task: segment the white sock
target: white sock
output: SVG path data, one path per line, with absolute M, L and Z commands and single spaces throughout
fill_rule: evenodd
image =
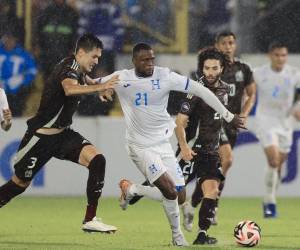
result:
M 265 179 L 266 189 L 266 193 L 264 198 L 264 202 L 267 203 L 276 203 L 276 192 L 278 185 L 279 178 L 278 176 L 278 172 L 277 168 L 273 168 L 269 167 L 268 168 L 266 172 Z
M 170 200 L 163 197 L 162 199 L 162 203 L 171 228 L 173 234 L 180 233 L 182 233 L 180 227 L 180 215 L 178 202 L 178 198 L 177 198 L 174 200 Z
M 162 201 L 162 197 L 163 197 L 160 191 L 157 187 L 146 186 L 139 184 L 132 184 L 129 189 L 129 193 L 132 195 L 142 195 L 154 200 L 161 201 Z

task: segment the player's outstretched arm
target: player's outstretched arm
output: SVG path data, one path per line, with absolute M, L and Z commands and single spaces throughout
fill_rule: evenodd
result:
M 188 89 L 188 93 L 190 93 L 199 97 L 212 108 L 220 114 L 225 120 L 225 121 L 229 123 L 233 120 L 234 116 L 220 101 L 215 95 L 214 93 L 209 90 L 209 89 L 198 83 L 196 81 L 190 80 L 190 85 Z
M 87 85 L 80 85 L 77 80 L 69 78 L 67 78 L 62 81 L 62 85 L 66 96 L 79 95 L 97 93 L 105 91 L 109 89 L 113 89 L 119 82 L 119 78 L 118 75 L 114 75 L 114 76 L 103 83 L 99 84 Z
M 4 131 L 8 131 L 11 127 L 12 123 L 12 114 L 10 110 L 11 109 L 3 109 L 3 116 L 4 120 L 1 123 L 1 127 Z
M 176 124 L 175 133 L 181 150 L 180 154 L 181 154 L 183 160 L 188 161 L 192 160 L 193 158 L 196 154 L 189 146 L 186 140 L 186 137 L 185 128 L 188 122 L 188 116 L 184 114 L 179 113 L 176 118 Z

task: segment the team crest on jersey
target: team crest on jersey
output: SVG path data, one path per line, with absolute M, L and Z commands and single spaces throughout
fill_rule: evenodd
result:
M 242 71 L 240 70 L 238 71 L 237 71 L 235 75 L 235 79 L 237 82 L 241 82 L 244 81 L 244 75 Z
M 190 104 L 188 102 L 184 102 L 181 107 L 181 111 L 184 112 L 186 112 L 190 110 Z

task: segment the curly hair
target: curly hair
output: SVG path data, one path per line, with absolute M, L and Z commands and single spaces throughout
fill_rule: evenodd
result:
M 223 72 L 227 66 L 230 62 L 228 56 L 218 50 L 214 47 L 208 47 L 206 48 L 205 48 L 200 51 L 199 50 L 198 59 L 198 71 L 202 74 L 203 72 L 204 62 L 209 59 L 214 59 L 220 61 L 220 64 L 223 68 Z

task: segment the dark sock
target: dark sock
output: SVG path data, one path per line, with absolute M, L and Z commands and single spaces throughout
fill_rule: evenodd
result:
M 215 210 L 216 202 L 216 200 L 208 198 L 203 198 L 201 206 L 199 210 L 199 219 L 198 223 L 200 230 L 205 230 L 206 232 L 209 228 L 211 224 L 211 220 L 213 219 Z
M 6 204 L 13 198 L 22 193 L 27 189 L 22 187 L 21 187 L 16 184 L 11 180 L 5 184 L 0 187 L 0 208 Z
M 89 175 L 87 183 L 87 189 L 86 189 L 88 205 L 87 206 L 85 218 L 84 220 L 85 222 L 90 221 L 96 216 L 96 212 L 98 204 L 98 201 L 102 193 L 102 189 L 104 185 L 105 169 L 106 160 L 102 154 L 99 154 L 94 157 L 91 161 L 88 167 L 89 171 Z
M 203 194 L 201 186 L 200 186 L 197 182 L 193 193 L 191 199 L 191 205 L 195 208 L 199 205 L 203 197 Z

